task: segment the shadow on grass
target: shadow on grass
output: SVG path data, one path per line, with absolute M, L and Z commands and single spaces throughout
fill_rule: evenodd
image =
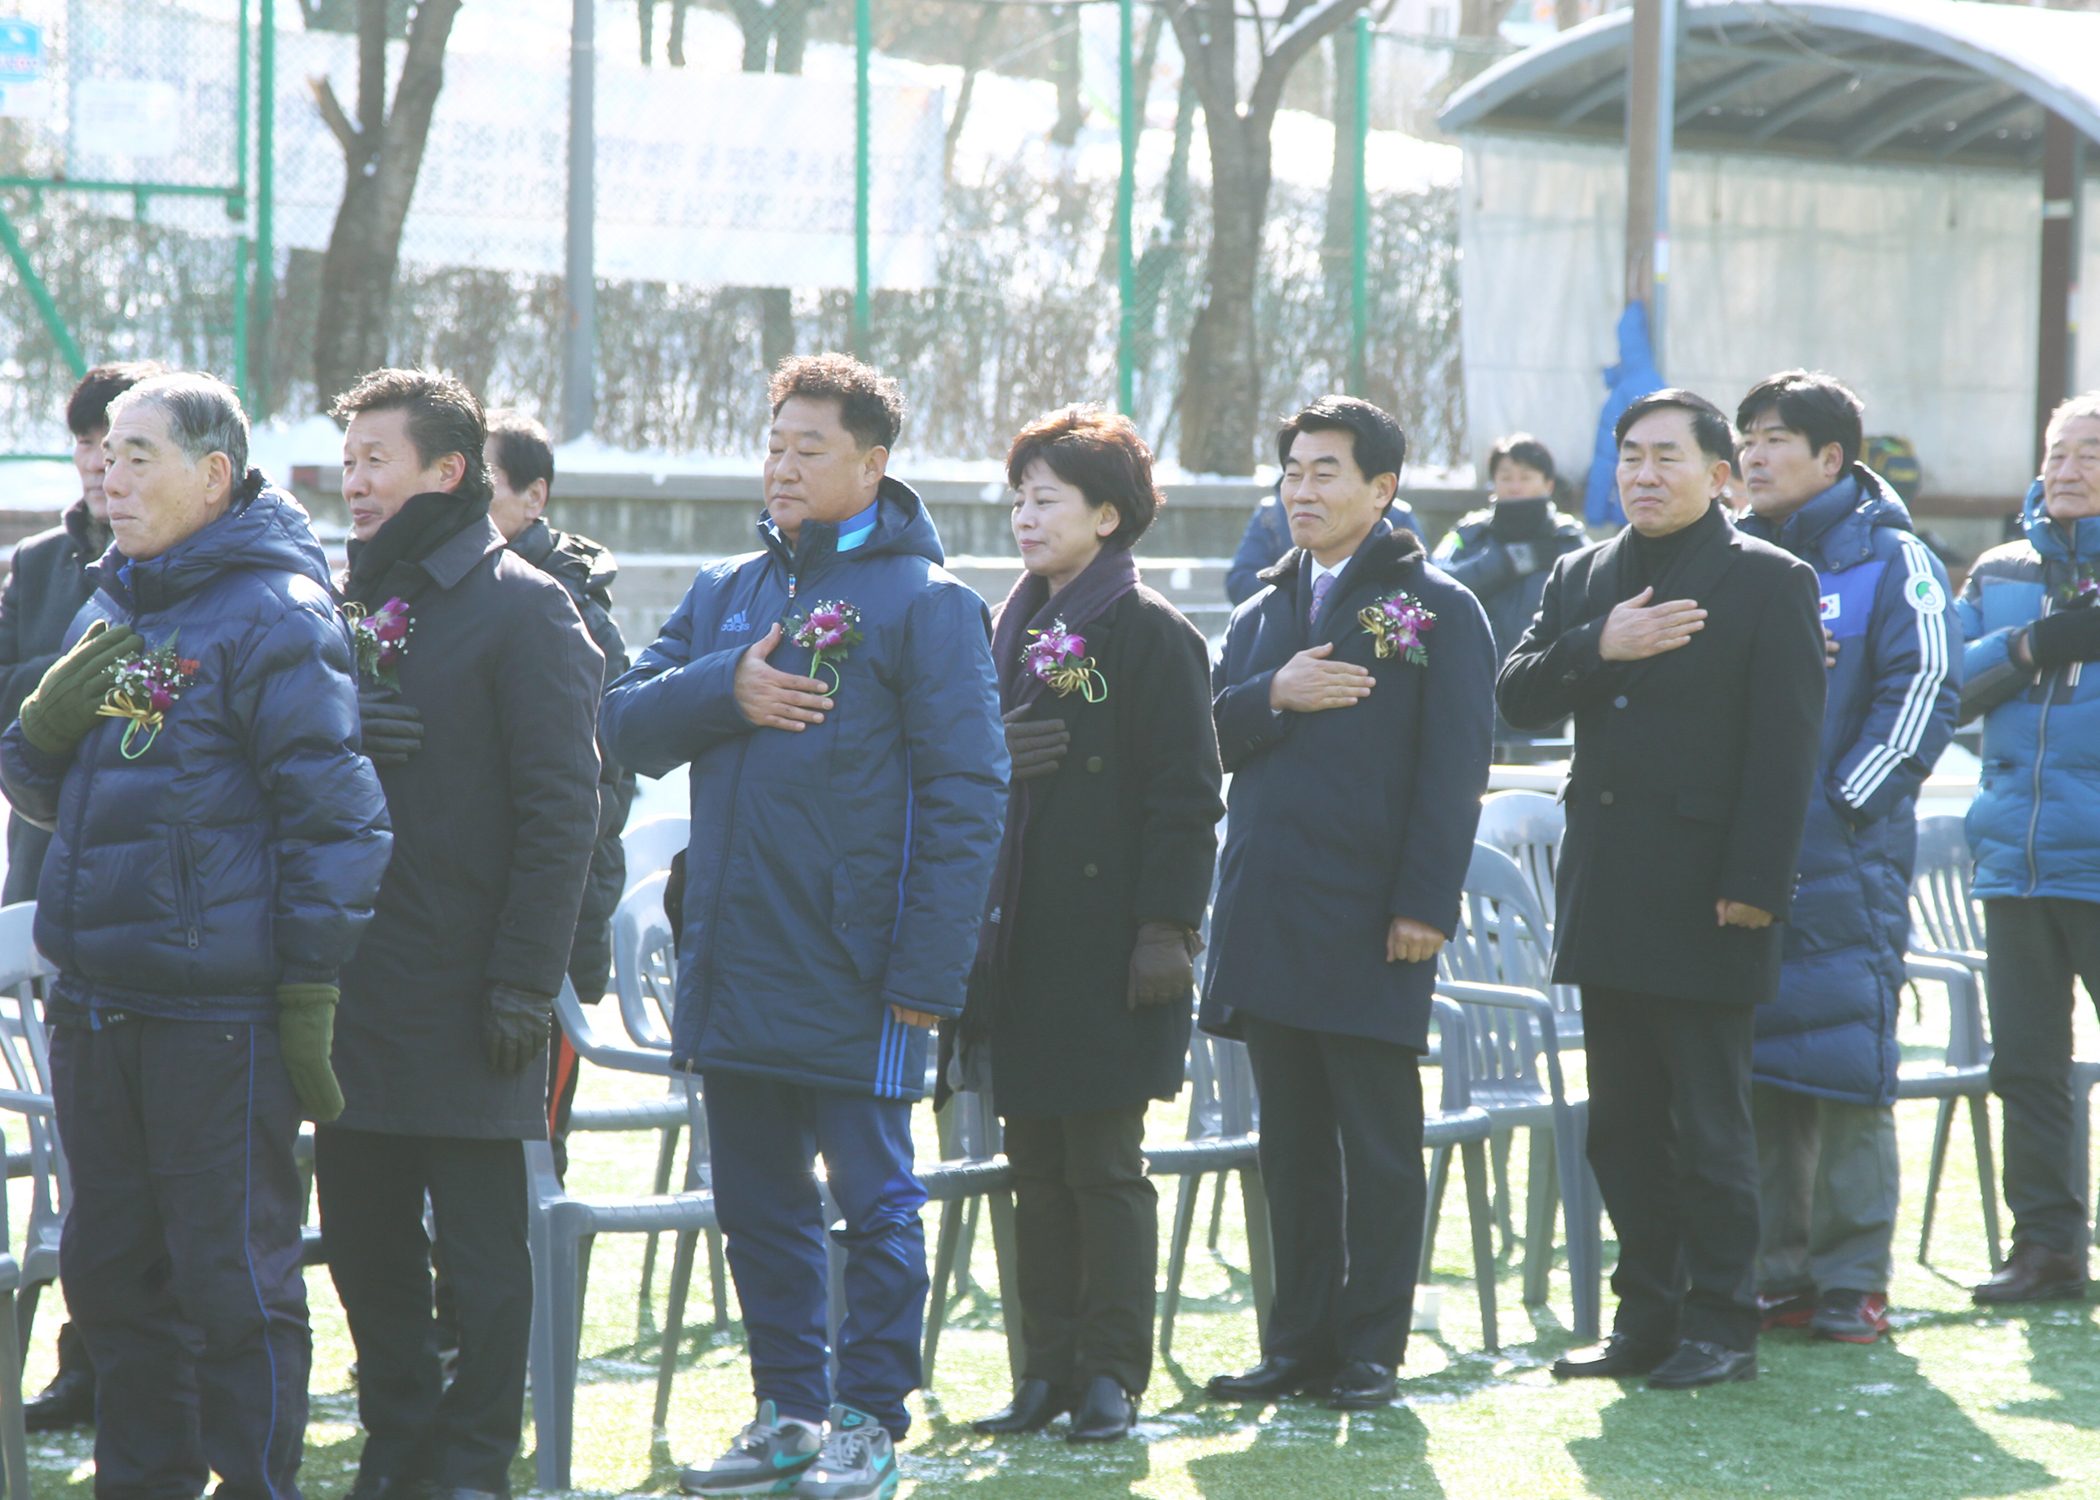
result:
M 1759 1381 L 1694 1392 L 1654 1392 L 1638 1381 L 1621 1382 L 1622 1397 L 1602 1410 L 1600 1434 L 1566 1445 L 1592 1493 L 1600 1497 L 1796 1495 L 1825 1500 L 1934 1500 L 2014 1494 L 2055 1484 L 2045 1466 L 2007 1453 L 1919 1371 L 1916 1361 L 1893 1345 L 1849 1346 L 1774 1334 L 1761 1343 Z
M 2089 1301 L 2039 1305 L 2027 1316 L 2026 1337 L 2030 1352 L 2028 1379 L 2057 1393 L 2051 1397 L 2006 1404 L 2001 1409 L 2004 1413 L 2058 1423 L 2089 1431 L 2100 1430 L 2100 1368 L 2095 1361 L 2096 1308 Z
M 1332 1413 L 1312 1404 L 1293 1404 L 1279 1408 L 1262 1422 L 1251 1444 L 1241 1450 L 1192 1458 L 1186 1469 L 1199 1494 L 1210 1500 L 1265 1500 L 1286 1495 L 1299 1500 L 1398 1494 L 1441 1498 L 1444 1492 L 1428 1457 L 1428 1430 L 1417 1414 L 1403 1406 L 1370 1413 Z M 1230 1409 L 1240 1423 L 1256 1417 L 1260 1407 Z

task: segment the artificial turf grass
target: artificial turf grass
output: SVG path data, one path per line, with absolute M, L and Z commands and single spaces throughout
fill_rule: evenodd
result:
M 994 1443 L 969 1431 L 968 1421 L 1003 1404 L 1010 1386 L 989 1233 L 979 1232 L 969 1281 L 949 1316 L 933 1391 L 914 1399 L 915 1428 L 901 1451 L 906 1494 L 1050 1500 L 1132 1495 L 1222 1500 L 1375 1495 L 1495 1497 L 1800 1497 L 1815 1500 L 2035 1494 L 2100 1497 L 2100 1306 L 2048 1303 L 2009 1317 L 1970 1309 L 1966 1287 L 1985 1270 L 1974 1168 L 1959 1123 L 1940 1200 L 1932 1270 L 1915 1266 L 1918 1219 L 1934 1107 L 1918 1102 L 1897 1109 L 1906 1188 L 1898 1224 L 1894 1338 L 1868 1347 L 1828 1344 L 1786 1331 L 1763 1340 L 1759 1382 L 1686 1395 L 1648 1392 L 1637 1382 L 1553 1382 L 1545 1366 L 1570 1344 L 1566 1271 L 1557 1268 L 1548 1309 L 1521 1307 L 1521 1249 L 1502 1255 L 1500 1356 L 1480 1351 L 1461 1183 L 1447 1197 L 1434 1277 L 1441 1290 L 1441 1336 L 1415 1335 L 1403 1371 L 1403 1402 L 1388 1411 L 1342 1416 L 1303 1400 L 1266 1408 L 1216 1406 L 1199 1393 L 1209 1374 L 1251 1363 L 1257 1353 L 1237 1195 L 1229 1194 L 1219 1254 L 1202 1248 L 1211 1202 L 1206 1184 L 1171 1362 L 1160 1363 L 1143 1403 L 1140 1442 L 1078 1449 L 1051 1434 Z M 650 1319 L 637 1319 L 641 1239 L 612 1235 L 594 1249 L 576 1422 L 578 1493 L 596 1495 L 673 1491 L 678 1466 L 718 1454 L 749 1415 L 750 1389 L 739 1325 L 712 1330 L 703 1263 L 696 1280 L 667 1434 L 652 1441 L 649 1426 L 669 1255 L 660 1251 Z M 336 1500 L 350 1489 L 359 1448 L 347 1334 L 326 1273 L 309 1276 L 316 1340 L 314 1412 L 301 1484 L 312 1500 Z M 577 1191 L 630 1191 L 647 1186 L 655 1139 L 582 1135 L 571 1142 Z M 35 1494 L 88 1497 L 86 1433 L 31 1439 Z M 46 1296 L 29 1367 L 32 1393 L 48 1378 L 58 1300 Z M 588 1072 L 584 1090 L 594 1103 L 653 1091 L 653 1084 Z M 1154 1114 L 1155 1138 L 1179 1136 L 1186 1098 Z M 1510 1167 L 1520 1233 L 1527 1158 L 1520 1144 Z M 512 1483 L 530 1492 L 534 1474 L 529 1431 Z M 2081 1015 L 2080 1055 L 2096 1055 L 2089 1010 Z M 931 1151 L 930 1115 L 919 1111 L 922 1148 Z M 1162 1218 L 1170 1212 L 1176 1185 L 1162 1183 Z

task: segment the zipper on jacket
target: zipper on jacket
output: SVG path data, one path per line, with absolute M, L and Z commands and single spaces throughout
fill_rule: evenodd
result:
M 2029 877 L 2028 896 L 2033 896 L 2038 888 L 2039 880 L 2036 841 L 2043 788 L 2043 769 L 2046 753 L 2047 721 L 2054 694 L 2054 681 L 2045 687 L 2037 731 L 2037 745 L 2033 768 L 2031 808 L 2025 848 Z
M 200 942 L 200 920 L 197 908 L 191 844 L 187 827 L 177 824 L 169 829 L 169 833 L 178 917 L 182 924 L 186 945 L 191 950 L 198 949 Z

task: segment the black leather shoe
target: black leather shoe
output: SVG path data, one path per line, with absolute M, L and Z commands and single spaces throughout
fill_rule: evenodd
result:
M 84 1370 L 61 1370 L 37 1398 L 24 1407 L 25 1426 L 28 1432 L 56 1431 L 94 1424 L 96 1412 L 96 1377 L 92 1367 Z
M 2084 1256 L 2063 1254 L 2030 1241 L 2017 1242 L 2001 1270 L 1971 1292 L 1974 1304 L 1984 1306 L 2083 1297 L 2087 1278 Z
M 1312 1390 L 1324 1390 L 1332 1380 L 1335 1366 L 1307 1359 L 1271 1356 L 1241 1374 L 1214 1376 L 1207 1386 L 1207 1394 L 1214 1399 L 1234 1401 L 1268 1400 Z
M 987 1435 L 1002 1435 L 1038 1432 L 1056 1418 L 1073 1409 L 1070 1396 L 1042 1379 L 1026 1378 L 1019 1382 L 1008 1408 L 970 1424 L 975 1432 Z
M 1650 1388 L 1671 1390 L 1690 1389 L 1755 1379 L 1758 1373 L 1755 1351 L 1741 1351 L 1707 1341 L 1685 1340 L 1648 1378 Z
M 1331 1409 L 1344 1411 L 1377 1409 L 1388 1405 L 1398 1396 L 1396 1369 L 1372 1361 L 1356 1360 L 1344 1365 L 1333 1381 L 1331 1393 L 1326 1405 Z
M 1113 1377 L 1097 1376 L 1088 1383 L 1083 1401 L 1073 1414 L 1066 1441 L 1075 1443 L 1116 1441 L 1129 1436 L 1135 1419 L 1132 1400 Z
M 1642 1343 L 1625 1334 L 1613 1332 L 1603 1345 L 1582 1353 L 1565 1355 L 1553 1363 L 1552 1374 L 1557 1378 L 1618 1378 L 1648 1374 L 1666 1361 L 1671 1351 L 1665 1347 Z

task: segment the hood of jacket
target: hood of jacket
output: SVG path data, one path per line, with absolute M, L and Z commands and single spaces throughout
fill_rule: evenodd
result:
M 260 471 L 251 469 L 223 515 L 152 559 L 132 560 L 113 550 L 97 565 L 98 585 L 129 610 L 145 614 L 162 610 L 228 571 L 253 569 L 290 572 L 310 579 L 325 590 L 330 583 L 326 559 L 304 508 L 288 493 L 268 483 Z
M 521 558 L 562 581 L 572 594 L 593 596 L 609 604 L 611 590 L 618 577 L 618 566 L 613 551 L 590 538 L 554 529 L 542 518 L 535 519 L 509 545 Z
M 917 493 L 901 481 L 886 475 L 879 484 L 875 503 L 876 517 L 873 530 L 851 553 L 858 560 L 887 555 L 918 556 L 939 567 L 945 563 L 945 554 L 932 518 Z M 840 528 L 837 522 L 805 521 L 792 547 L 768 514 L 762 514 L 756 523 L 764 546 L 792 575 L 812 573 L 836 558 Z
M 1916 532 L 1906 505 L 1885 480 L 1863 463 L 1855 462 L 1849 470 L 1778 526 L 1757 515 L 1746 516 L 1739 527 L 1748 534 L 1781 547 L 1828 572 L 1841 571 L 1872 558 L 1875 551 L 1873 532 L 1881 527 Z
M 2069 523 L 2059 522 L 2049 516 L 2045 506 L 2043 482 L 2037 478 L 2032 484 L 2023 502 L 2022 523 L 2028 541 L 2044 559 L 2071 564 L 2100 564 L 2100 516 L 2085 517 Z

